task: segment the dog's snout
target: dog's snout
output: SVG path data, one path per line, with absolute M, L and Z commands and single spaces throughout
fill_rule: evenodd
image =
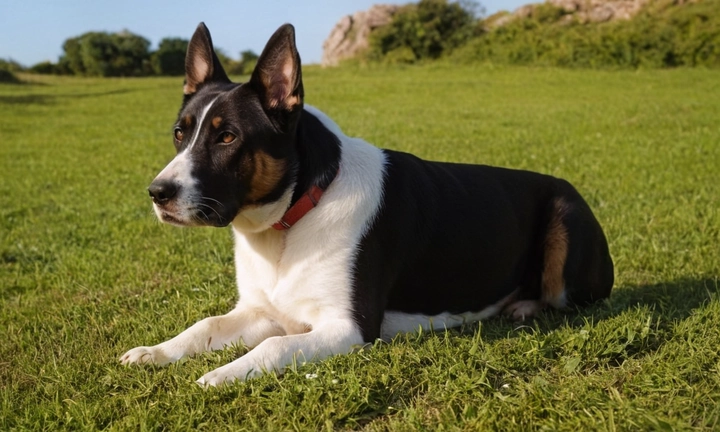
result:
M 176 195 L 178 190 L 178 186 L 175 182 L 167 180 L 154 180 L 148 188 L 148 192 L 154 203 L 159 204 L 165 204 L 170 200 Z

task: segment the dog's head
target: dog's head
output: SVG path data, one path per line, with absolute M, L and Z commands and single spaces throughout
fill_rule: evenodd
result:
M 294 28 L 287 23 L 273 34 L 259 58 L 249 82 L 242 84 L 231 83 L 214 52 L 210 33 L 202 22 L 195 31 L 187 49 L 184 100 L 174 127 L 173 138 L 177 155 L 148 187 L 155 212 L 161 221 L 180 226 L 225 226 L 232 222 L 242 210 L 277 201 L 293 185 L 298 157 L 294 145 L 297 125 L 303 106 L 303 92 L 300 61 L 295 44 Z

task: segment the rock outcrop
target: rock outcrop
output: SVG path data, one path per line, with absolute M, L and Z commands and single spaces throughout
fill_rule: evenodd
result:
M 563 22 L 576 21 L 582 23 L 611 21 L 616 20 L 628 20 L 637 14 L 651 0 L 546 0 L 545 3 L 553 5 L 564 10 L 568 14 L 563 17 Z M 489 18 L 486 22 L 486 27 L 491 30 L 502 26 L 517 19 L 529 18 L 539 3 L 532 3 L 520 7 L 511 13 L 501 12 Z
M 389 24 L 393 16 L 400 6 L 378 4 L 365 11 L 360 11 L 342 18 L 335 26 L 323 44 L 322 66 L 336 66 L 341 60 L 351 58 L 368 47 L 370 32 L 374 29 Z
M 547 0 L 547 3 L 554 5 L 573 15 L 575 19 L 581 22 L 602 22 L 614 20 L 628 20 L 638 13 L 650 0 Z

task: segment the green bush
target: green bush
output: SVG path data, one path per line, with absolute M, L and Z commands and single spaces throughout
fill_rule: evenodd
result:
M 241 52 L 240 53 L 240 57 L 237 61 L 225 56 L 224 58 L 220 58 L 222 64 L 226 71 L 230 75 L 250 75 L 255 67 L 256 64 L 259 57 L 253 50 L 246 50 Z
M 0 83 L 19 83 L 20 81 L 15 75 L 14 73 L 8 70 L 4 69 L 0 69 Z
M 43 61 L 45 62 L 38 63 L 30 67 L 28 71 L 32 73 L 50 75 L 58 75 L 62 74 L 61 67 L 57 64 L 53 63 L 49 61 Z
M 96 76 L 140 76 L 149 74 L 151 68 L 149 50 L 150 43 L 147 39 L 124 30 L 123 32 L 111 34 L 104 32 L 89 32 L 77 37 L 66 40 L 63 46 L 65 54 L 60 61 L 60 65 L 77 75 Z
M 151 54 L 151 62 L 153 70 L 156 75 L 179 76 L 184 75 L 185 71 L 185 57 L 189 40 L 178 38 L 165 38 L 160 41 L 158 50 Z
M 26 69 L 22 65 L 15 61 L 11 59 L 4 59 L 0 58 L 0 70 L 5 70 L 13 73 L 22 72 Z
M 457 47 L 465 43 L 472 36 L 475 20 L 470 3 L 449 2 L 445 0 L 422 0 L 418 3 L 405 5 L 395 14 L 390 24 L 379 28 L 372 32 L 370 36 L 368 58 L 375 60 L 382 60 L 387 56 L 387 62 L 410 62 L 423 59 L 435 59 Z

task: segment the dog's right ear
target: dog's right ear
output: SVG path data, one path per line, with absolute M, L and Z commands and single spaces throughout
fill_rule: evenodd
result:
M 209 82 L 218 82 L 231 83 L 214 51 L 210 32 L 202 21 L 198 26 L 189 43 L 185 60 L 185 67 L 186 73 L 183 91 L 186 96 L 194 94 L 202 84 Z
M 304 94 L 301 72 L 301 61 L 295 43 L 295 31 L 293 25 L 285 24 L 278 29 L 271 37 L 259 58 L 251 76 L 249 83 L 259 91 L 264 109 L 278 109 L 284 111 L 292 111 L 302 106 Z

